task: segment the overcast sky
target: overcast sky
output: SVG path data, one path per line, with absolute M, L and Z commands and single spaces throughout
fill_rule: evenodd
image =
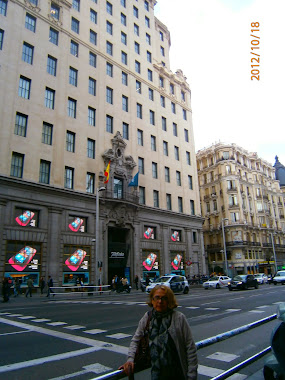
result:
M 168 27 L 171 35 L 171 47 L 170 51 L 171 71 L 181 69 L 186 77 L 192 92 L 192 112 L 196 151 L 217 142 L 234 143 L 251 152 L 257 152 L 258 156 L 273 164 L 277 154 L 281 163 L 285 166 L 285 125 L 284 121 L 285 107 L 285 25 L 284 21 L 285 9 L 285 0 L 158 0 L 155 10 L 155 16 Z M 252 64 L 259 64 L 260 80 L 251 80 Z M 255 57 L 251 52 L 255 52 L 260 55 L 259 63 L 250 60 Z M 251 50 L 253 40 L 259 40 L 258 49 Z M 251 27 L 251 22 L 259 22 L 259 27 Z M 260 39 L 250 37 L 252 33 Z M 260 30 L 251 33 L 252 28 Z

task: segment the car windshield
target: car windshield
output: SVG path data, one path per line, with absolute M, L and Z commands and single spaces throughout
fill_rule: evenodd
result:
M 220 279 L 216 276 L 212 277 L 207 281 L 217 281 Z
M 162 276 L 164 277 L 161 277 L 155 280 L 154 282 L 156 283 L 165 282 L 169 281 L 170 277 L 166 276 Z
M 285 276 L 285 271 L 280 271 L 282 272 L 277 272 L 276 276 Z
M 234 280 L 239 281 L 246 279 L 246 275 L 238 275 L 234 277 Z
M 254 277 L 262 277 L 262 275 L 260 274 L 255 274 Z

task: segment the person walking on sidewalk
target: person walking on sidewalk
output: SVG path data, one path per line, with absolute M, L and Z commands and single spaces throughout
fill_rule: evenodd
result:
M 31 298 L 32 296 L 33 281 L 30 277 L 27 281 L 27 285 L 28 287 L 26 293 L 26 297 L 28 297 L 29 293 Z
M 41 277 L 40 281 L 40 285 L 39 283 L 41 291 L 41 295 L 43 295 L 44 287 L 45 289 L 45 281 L 43 277 Z
M 137 291 L 138 289 L 138 284 L 139 280 L 138 275 L 136 275 L 134 281 L 136 288 Z
M 51 276 L 48 276 L 48 292 L 46 297 L 49 297 L 50 295 L 50 293 L 54 293 L 53 290 L 51 289 L 53 286 L 53 280 Z M 53 294 L 53 295 L 54 296 L 56 294 Z

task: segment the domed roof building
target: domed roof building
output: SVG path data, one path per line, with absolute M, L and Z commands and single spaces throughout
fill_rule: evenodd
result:
M 273 166 L 275 169 L 275 175 L 276 179 L 280 181 L 280 187 L 284 187 L 285 185 L 285 169 L 284 165 L 282 165 L 279 161 L 277 154 L 275 157 L 275 164 Z

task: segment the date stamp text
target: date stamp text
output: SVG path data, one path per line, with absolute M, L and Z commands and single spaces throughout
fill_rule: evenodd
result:
M 261 23 L 257 22 L 252 22 L 251 25 L 251 32 L 250 36 L 252 37 L 251 44 L 251 51 L 250 53 L 255 56 L 251 58 L 251 80 L 257 79 L 259 82 L 260 78 L 260 72 L 259 68 L 260 64 L 260 51 L 259 53 L 260 36 L 257 35 L 260 31 L 259 27 Z

